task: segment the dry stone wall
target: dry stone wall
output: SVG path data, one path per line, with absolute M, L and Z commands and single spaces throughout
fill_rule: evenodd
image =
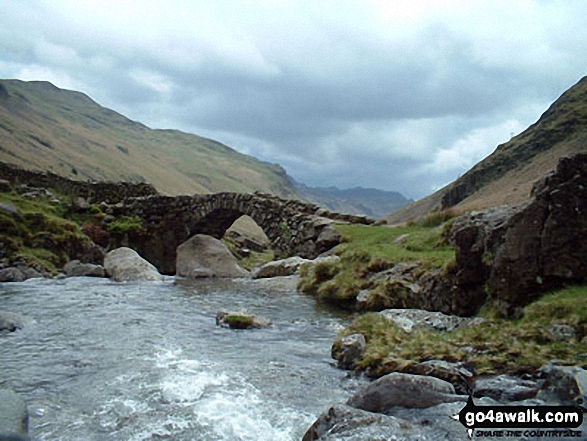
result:
M 136 197 L 140 197 L 159 194 L 152 185 L 145 183 L 109 182 L 98 182 L 76 181 L 68 179 L 50 172 L 42 172 L 27 170 L 17 166 L 0 162 L 0 178 L 8 181 L 14 185 L 24 184 L 34 187 L 54 189 L 61 193 L 75 197 L 82 197 L 91 203 L 107 202 L 115 204 L 127 198 Z

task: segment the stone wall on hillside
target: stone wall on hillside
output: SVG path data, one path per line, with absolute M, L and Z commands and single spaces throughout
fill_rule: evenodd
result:
M 76 197 L 82 197 L 91 203 L 95 203 L 106 202 L 115 204 L 127 198 L 148 196 L 159 194 L 152 185 L 145 183 L 111 182 L 96 182 L 74 181 L 50 172 L 42 172 L 29 170 L 13 165 L 0 162 L 0 179 L 4 179 L 9 181 L 14 185 L 25 184 L 29 186 L 51 189 L 55 189 L 60 193 Z

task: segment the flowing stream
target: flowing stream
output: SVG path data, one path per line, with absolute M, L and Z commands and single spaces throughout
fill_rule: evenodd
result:
M 349 318 L 319 308 L 312 298 L 296 293 L 294 278 L 282 278 L 267 280 L 218 280 L 184 282 L 169 278 L 164 282 L 144 283 L 115 283 L 105 279 L 74 278 L 62 280 L 31 280 L 22 283 L 0 284 L 0 309 L 25 316 L 25 329 L 0 336 L 0 386 L 14 389 L 28 401 L 30 415 L 29 434 L 36 440 L 299 440 L 318 415 L 331 405 L 345 401 L 358 385 L 333 366 L 329 348 L 336 333 Z M 231 330 L 215 326 L 215 315 L 220 310 L 242 309 L 270 318 L 274 324 L 270 328 L 251 330 Z

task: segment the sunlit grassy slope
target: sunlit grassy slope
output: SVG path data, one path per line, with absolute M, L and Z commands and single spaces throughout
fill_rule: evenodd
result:
M 60 175 L 75 179 L 142 181 L 150 182 L 160 191 L 171 195 L 228 191 L 244 192 L 263 191 L 286 197 L 293 197 L 296 193 L 285 172 L 280 166 L 259 161 L 212 140 L 174 130 L 154 130 L 101 106 L 82 93 L 60 89 L 47 82 L 24 82 L 16 80 L 0 80 L 0 161 L 11 163 L 34 169 L 48 170 Z

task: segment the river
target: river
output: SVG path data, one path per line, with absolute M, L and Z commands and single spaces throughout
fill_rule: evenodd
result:
M 28 401 L 30 415 L 29 432 L 34 440 L 299 440 L 320 413 L 331 405 L 345 401 L 359 384 L 334 367 L 330 355 L 330 345 L 337 332 L 350 318 L 318 307 L 313 298 L 295 292 L 295 279 L 178 281 L 173 278 L 151 283 L 116 283 L 106 279 L 73 278 L 61 280 L 34 279 L 21 283 L 0 283 L 0 309 L 22 315 L 26 319 L 24 330 L 0 336 L 0 386 L 14 389 Z M 220 310 L 246 308 L 273 321 L 271 328 L 252 330 L 231 330 L 215 326 L 215 315 Z

